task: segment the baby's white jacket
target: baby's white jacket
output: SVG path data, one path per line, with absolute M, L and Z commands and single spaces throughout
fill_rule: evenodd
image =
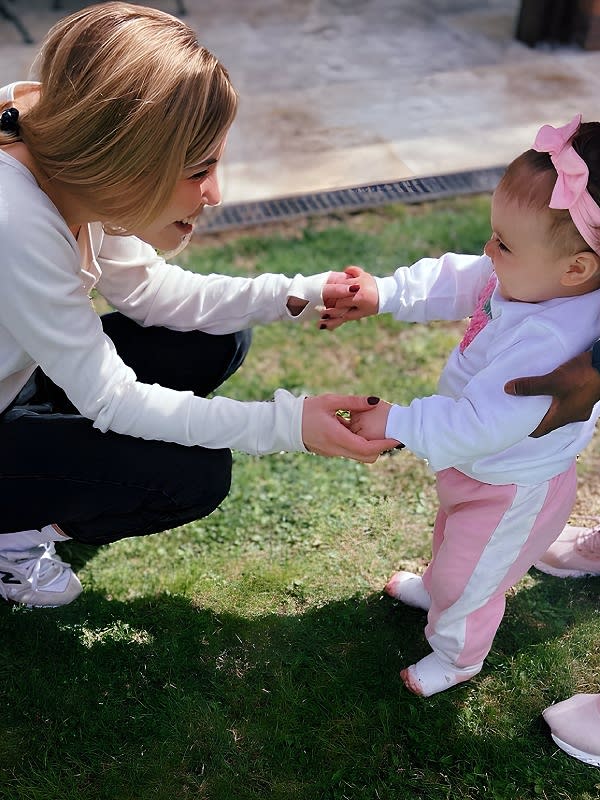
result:
M 506 394 L 503 387 L 508 380 L 522 376 L 545 374 L 569 359 L 589 349 L 600 336 L 600 290 L 576 297 L 560 298 L 538 303 L 506 301 L 496 287 L 490 299 L 492 317 L 461 354 L 459 346 L 453 350 L 442 372 L 436 395 L 413 400 L 408 407 L 394 405 L 389 414 L 385 435 L 403 443 L 418 456 L 426 459 L 434 472 L 453 467 L 471 477 L 486 483 L 529 485 L 540 483 L 566 470 L 592 437 L 599 410 L 597 405 L 591 420 L 567 425 L 541 438 L 529 437 L 549 408 L 551 397 L 517 397 Z M 400 267 L 391 277 L 377 278 L 380 313 L 392 313 L 396 319 L 408 322 L 427 322 L 433 320 L 459 320 L 474 313 L 479 296 L 494 269 L 487 256 L 458 255 L 450 253 L 438 259 L 422 259 L 411 267 Z
M 81 414 L 91 420 L 97 429 L 139 437 L 214 448 L 231 447 L 256 455 L 286 450 L 305 451 L 301 434 L 303 399 L 279 389 L 271 402 L 241 402 L 223 397 L 204 399 L 187 392 L 138 382 L 132 369 L 123 362 L 103 329 L 88 296 L 93 285 L 115 308 L 144 326 L 163 326 L 180 331 L 201 330 L 214 334 L 225 334 L 281 319 L 305 320 L 322 300 L 321 293 L 328 273 L 308 278 L 266 274 L 253 279 L 196 274 L 165 263 L 150 246 L 133 237 L 106 236 L 100 224 L 84 226 L 77 242 L 57 209 L 37 184 L 32 174 L 18 161 L 0 149 L 0 411 L 10 404 L 38 365 L 51 380 L 61 387 Z M 285 307 L 289 295 L 305 299 L 310 303 L 296 318 Z

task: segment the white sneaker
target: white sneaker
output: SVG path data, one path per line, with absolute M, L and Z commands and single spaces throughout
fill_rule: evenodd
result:
M 443 691 L 468 680 L 480 672 L 483 666 L 483 662 L 470 668 L 453 668 L 443 664 L 435 652 L 431 652 L 415 664 L 401 670 L 400 675 L 406 688 L 414 694 L 421 696 L 428 697 Z
M 0 551 L 0 597 L 8 601 L 36 607 L 55 607 L 68 604 L 82 592 L 81 583 L 68 564 L 56 554 L 53 542 L 47 542 L 22 551 Z
M 428 611 L 431 605 L 431 597 L 423 585 L 422 577 L 410 572 L 404 571 L 400 571 L 393 574 L 387 583 L 384 588 L 385 593 L 394 598 L 399 600 L 406 605 Z

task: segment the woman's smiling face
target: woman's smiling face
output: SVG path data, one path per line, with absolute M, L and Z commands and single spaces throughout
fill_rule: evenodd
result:
M 222 199 L 217 172 L 217 168 L 225 147 L 225 139 L 214 155 L 201 163 L 185 168 L 183 175 L 178 181 L 167 205 L 153 223 L 142 230 L 130 231 L 136 236 L 161 251 L 178 251 L 190 240 L 195 222 L 205 206 L 218 205 Z

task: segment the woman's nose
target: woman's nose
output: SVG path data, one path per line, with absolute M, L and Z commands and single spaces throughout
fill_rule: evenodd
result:
M 218 205 L 221 201 L 221 192 L 218 178 L 215 172 L 209 176 L 207 180 L 203 184 L 203 198 L 208 206 L 213 206 Z

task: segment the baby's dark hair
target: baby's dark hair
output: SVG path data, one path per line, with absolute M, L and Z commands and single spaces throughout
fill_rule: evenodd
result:
M 547 210 L 550 215 L 550 227 L 551 245 L 566 253 L 573 253 L 593 250 L 580 234 L 575 225 L 567 209 L 549 209 L 549 203 L 557 177 L 557 173 L 549 154 L 530 149 L 518 156 L 508 167 L 498 186 L 498 190 L 505 193 L 524 207 L 540 211 Z M 571 142 L 573 148 L 588 166 L 589 174 L 587 189 L 596 204 L 600 207 L 600 122 L 587 122 L 581 124 Z

